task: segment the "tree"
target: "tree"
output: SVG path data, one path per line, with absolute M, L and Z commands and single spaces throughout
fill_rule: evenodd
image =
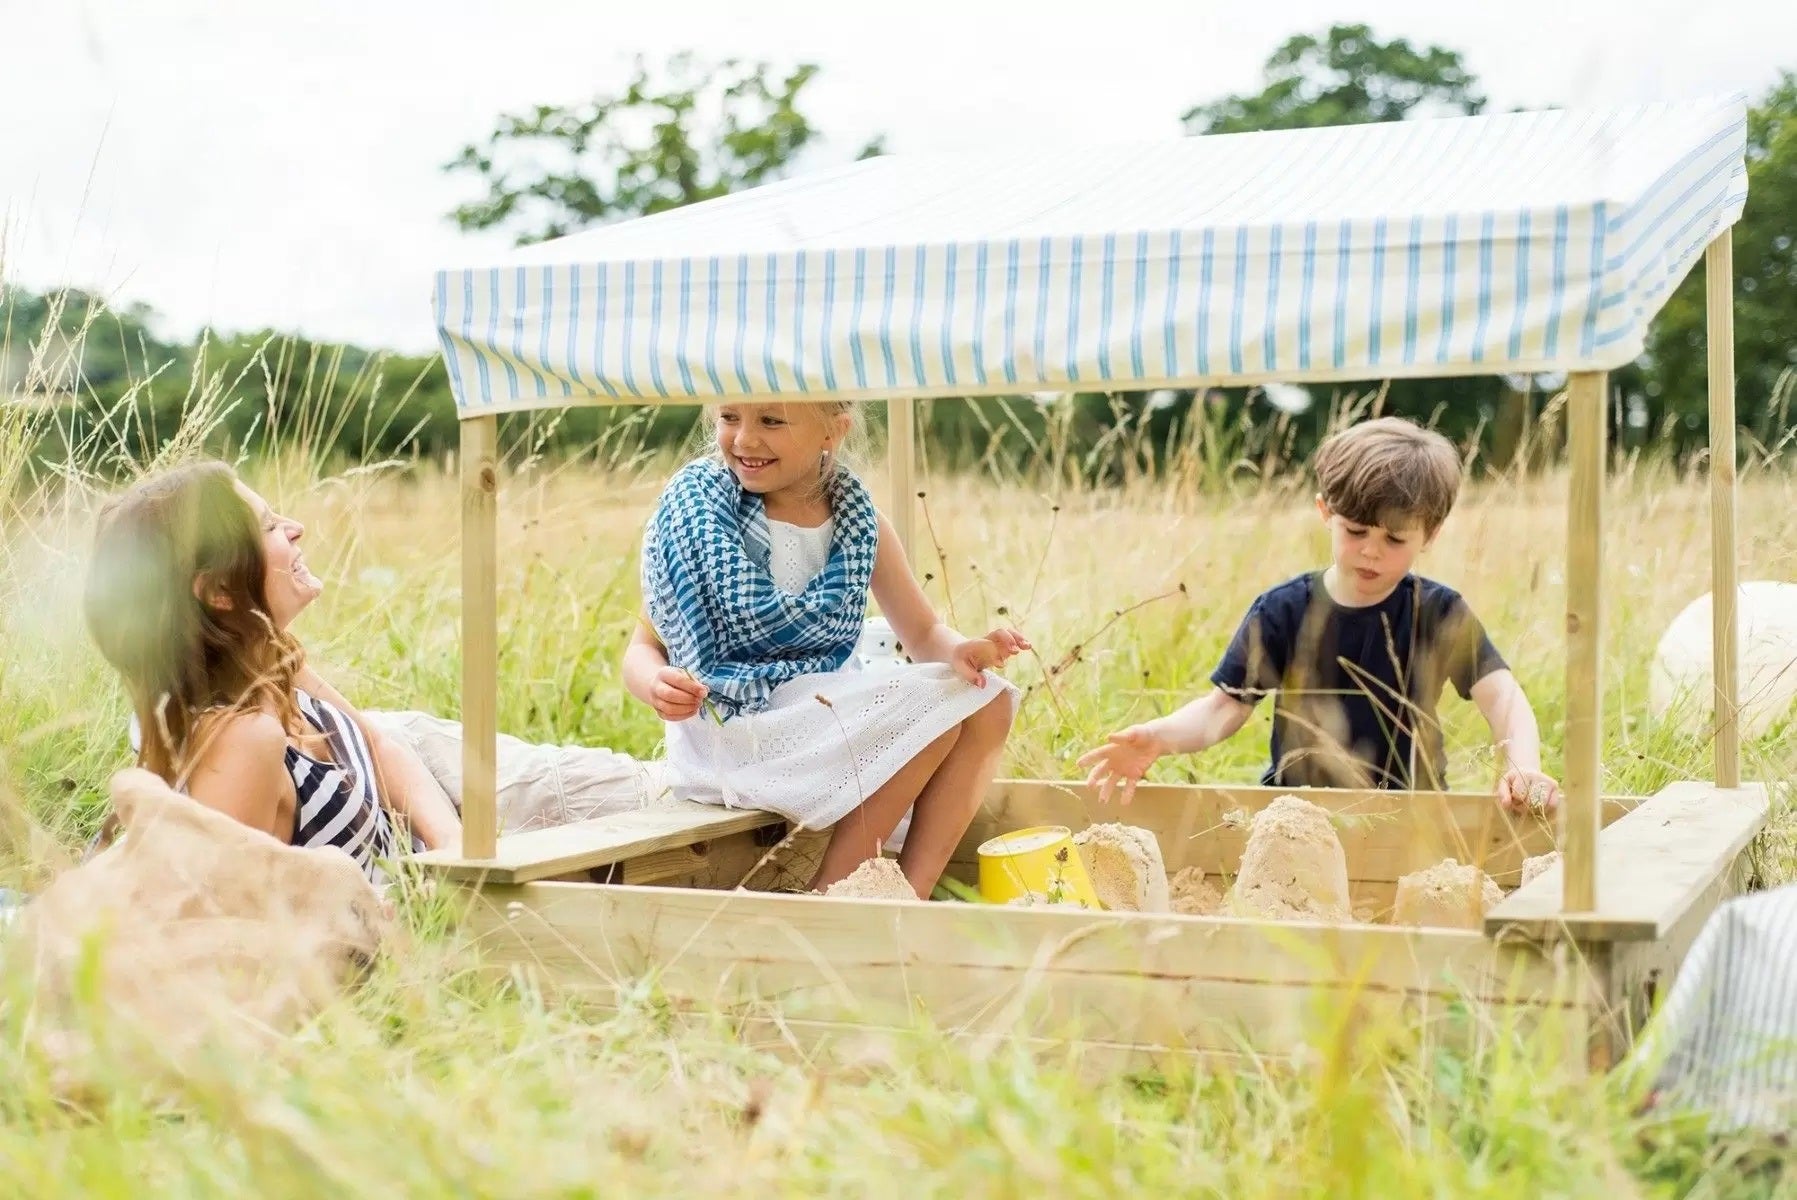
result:
M 1191 108 L 1181 118 L 1191 133 L 1246 132 L 1401 120 L 1437 109 L 1467 115 L 1478 114 L 1486 102 L 1458 52 L 1431 45 L 1420 52 L 1403 38 L 1380 43 L 1367 25 L 1333 25 L 1321 40 L 1312 35 L 1296 35 L 1281 45 L 1265 63 L 1263 91 L 1253 95 L 1233 95 Z
M 1791 419 L 1774 404 L 1782 374 L 1797 369 L 1797 232 L 1791 217 L 1797 210 L 1797 72 L 1787 71 L 1749 113 L 1747 135 L 1748 200 L 1733 235 L 1737 418 L 1762 444 L 1776 442 Z M 1640 390 L 1630 396 L 1635 415 L 1651 431 L 1664 431 L 1675 444 L 1687 449 L 1702 444 L 1707 435 L 1707 350 L 1704 270 L 1699 266 L 1681 283 L 1651 328 Z
M 638 57 L 633 78 L 624 90 L 570 106 L 539 105 L 527 114 L 502 116 L 484 141 L 466 146 L 444 169 L 475 174 L 489 186 L 485 199 L 458 207 L 451 216 L 463 230 L 512 227 L 520 244 L 547 239 L 607 221 L 659 212 L 724 195 L 779 178 L 819 133 L 800 108 L 801 95 L 819 68 L 804 62 L 778 77 L 766 63 L 746 65 L 732 59 L 711 66 L 682 53 L 669 61 L 658 82 Z M 863 150 L 862 157 L 881 152 L 878 139 Z
M 1380 42 L 1367 25 L 1334 25 L 1321 38 L 1307 34 L 1290 37 L 1268 58 L 1263 71 L 1264 89 L 1253 95 L 1232 95 L 1191 108 L 1181 116 L 1187 131 L 1198 134 L 1264 131 L 1389 121 L 1444 112 L 1474 116 L 1487 103 L 1458 52 L 1432 45 L 1419 50 L 1405 39 Z M 1389 384 L 1384 411 L 1432 423 L 1453 438 L 1471 438 L 1493 419 L 1504 399 L 1504 385 L 1495 379 L 1476 377 L 1438 380 L 1399 380 Z M 1329 418 L 1326 404 L 1317 404 L 1293 421 L 1303 442 L 1297 449 L 1302 454 L 1324 431 Z M 1381 385 L 1376 379 L 1342 386 L 1341 393 L 1370 392 Z M 1252 401 L 1252 393 L 1234 393 L 1228 403 L 1233 411 Z M 1188 395 L 1168 415 L 1183 416 L 1192 401 Z

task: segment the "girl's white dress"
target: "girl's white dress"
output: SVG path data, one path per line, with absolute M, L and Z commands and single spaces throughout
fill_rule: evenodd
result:
M 720 725 L 706 708 L 685 721 L 666 723 L 666 782 L 677 797 L 727 806 L 772 811 L 807 829 L 829 828 L 859 805 L 937 738 L 1000 697 L 1014 704 L 1015 687 L 989 671 L 984 689 L 965 683 L 945 664 L 901 664 L 864 668 L 854 658 L 841 670 L 798 677 L 778 687 L 764 712 L 734 717 Z M 833 523 L 810 528 L 769 520 L 770 572 L 780 589 L 796 595 L 824 568 L 830 551 Z

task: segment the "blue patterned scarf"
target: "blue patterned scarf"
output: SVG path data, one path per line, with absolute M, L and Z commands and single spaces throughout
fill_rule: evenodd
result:
M 826 493 L 835 526 L 826 567 L 797 596 L 782 591 L 771 577 L 769 529 L 761 497 L 743 489 L 730 469 L 712 459 L 699 459 L 682 468 L 665 488 L 644 535 L 641 584 L 651 622 L 673 665 L 685 669 L 706 685 L 722 718 L 762 711 L 777 686 L 801 675 L 838 670 L 848 662 L 861 636 L 878 540 L 877 512 L 862 483 L 841 467 L 830 473 Z

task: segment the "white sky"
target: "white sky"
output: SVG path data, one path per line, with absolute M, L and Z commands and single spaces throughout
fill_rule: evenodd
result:
M 467 259 L 471 241 L 444 214 L 481 191 L 477 180 L 438 169 L 504 112 L 581 100 L 624 81 L 632 53 L 820 62 L 806 110 L 830 140 L 820 153 L 845 158 L 877 132 L 893 152 L 974 146 L 1023 136 L 1077 142 L 1178 135 L 1178 114 L 1195 103 L 1257 86 L 1262 62 L 1285 36 L 1363 20 L 1379 35 L 1460 49 L 1496 108 L 1605 103 L 1766 88 L 1781 65 L 1797 67 L 1797 4 L 1757 0 L 1529 0 L 1509 3 L 1292 0 L 1257 5 L 1203 0 L 911 0 L 888 6 L 845 0 L 219 0 L 0 0 L 0 279 L 36 288 L 67 281 L 157 309 L 163 333 L 185 337 L 206 322 L 230 331 L 266 327 L 413 351 L 432 348 L 428 277 L 438 266 Z

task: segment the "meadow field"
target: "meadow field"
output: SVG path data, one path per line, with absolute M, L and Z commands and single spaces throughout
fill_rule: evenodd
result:
M 660 1194 L 906 1196 L 1737 1196 L 1793 1194 L 1797 1181 L 1764 1146 L 1705 1138 L 1691 1123 L 1637 1113 L 1643 1081 L 1627 1070 L 1592 1079 L 1570 1071 L 1555 1047 L 1491 1028 L 1471 1051 L 1425 1044 L 1401 1030 L 1349 1038 L 1320 1011 L 1315 1054 L 1295 1066 L 1266 1063 L 1200 1075 L 1095 1078 L 1005 1044 L 973 1052 L 936 1030 L 870 1050 L 865 1061 L 820 1063 L 738 1037 L 730 1014 L 673 1010 L 646 980 L 622 1013 L 596 1018 L 514 982 L 484 980 L 433 902 L 402 903 L 407 935 L 359 990 L 276 1056 L 209 1062 L 168 1095 L 121 1074 L 97 1111 L 61 1106 L 17 1036 L 30 1014 L 13 1004 L 0 1054 L 0 1195 L 605 1196 Z M 1008 672 L 1028 690 L 1004 766 L 1006 774 L 1068 779 L 1076 756 L 1114 728 L 1165 710 L 1199 691 L 1255 592 L 1323 561 L 1326 545 L 1302 476 L 1200 459 L 1120 472 L 1104 487 L 1054 461 L 1034 471 L 928 472 L 914 568 L 963 632 L 1014 623 L 1039 649 Z M 5 883 L 28 887 L 71 856 L 99 821 L 107 776 L 128 761 L 123 697 L 79 620 L 80 584 L 94 506 L 118 478 L 196 451 L 198 433 L 144 462 L 126 437 L 71 446 L 60 471 L 25 456 L 46 419 L 15 406 L 0 422 L 0 648 L 0 784 L 7 801 Z M 500 502 L 500 728 L 523 737 L 656 754 L 659 724 L 622 690 L 617 665 L 637 607 L 636 542 L 670 459 L 613 446 L 571 462 L 536 458 L 526 430 L 511 440 Z M 250 482 L 306 526 L 307 559 L 329 588 L 296 629 L 320 668 L 363 707 L 458 711 L 458 502 L 453 464 L 421 460 L 343 464 L 308 452 L 302 429 L 281 452 L 242 463 Z M 1642 792 L 1711 771 L 1702 707 L 1658 720 L 1647 709 L 1648 662 L 1666 622 L 1709 587 L 1708 481 L 1650 456 L 1619 464 L 1608 493 L 1605 650 L 1606 790 Z M 1563 657 L 1564 476 L 1551 466 L 1494 472 L 1475 460 L 1461 504 L 1421 568 L 1466 593 L 1537 706 L 1550 772 L 1558 769 Z M 1749 461 L 1740 489 L 1741 578 L 1797 579 L 1797 477 L 1769 450 Z M 1780 811 L 1759 852 L 1766 883 L 1797 876 L 1783 792 L 1797 774 L 1797 740 L 1784 722 L 1745 749 L 1746 775 L 1778 785 Z M 1230 744 L 1156 769 L 1163 780 L 1253 781 L 1266 751 L 1265 712 Z M 1444 701 L 1456 787 L 1491 788 L 1497 768 L 1476 710 L 1451 695 Z

